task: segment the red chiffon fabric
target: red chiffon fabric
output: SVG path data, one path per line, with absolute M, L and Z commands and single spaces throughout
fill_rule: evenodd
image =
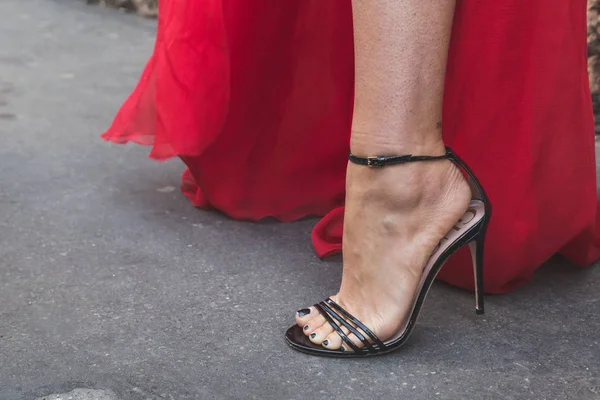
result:
M 321 258 L 341 251 L 345 171 L 349 140 L 353 91 L 353 48 L 351 0 L 312 0 L 292 1 L 270 0 L 161 0 L 156 47 L 138 85 L 122 107 L 104 138 L 120 144 L 131 141 L 152 146 L 151 157 L 159 160 L 179 155 L 188 167 L 183 176 L 182 190 L 197 207 L 217 209 L 237 219 L 256 220 L 270 216 L 288 222 L 309 215 L 326 215 L 313 230 L 313 244 Z M 448 68 L 444 115 L 444 138 L 476 171 L 492 200 L 494 212 L 486 247 L 486 292 L 504 293 L 528 281 L 536 269 L 556 252 L 564 254 L 578 264 L 587 265 L 600 257 L 593 123 L 587 73 L 586 42 L 586 0 L 458 0 Z M 469 289 L 474 286 L 468 251 L 455 255 L 439 275 L 442 280 Z

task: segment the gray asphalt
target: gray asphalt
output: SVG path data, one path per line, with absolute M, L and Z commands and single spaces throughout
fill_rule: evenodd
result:
M 599 305 L 600 269 L 579 270 L 560 258 L 550 261 L 529 285 L 508 295 L 489 298 L 485 317 L 474 315 L 472 294 L 437 283 L 428 299 L 418 327 L 409 344 L 400 352 L 382 358 L 354 361 L 313 358 L 288 350 L 282 336 L 296 309 L 335 291 L 340 275 L 340 260 L 319 261 L 311 248 L 310 231 L 316 220 L 288 224 L 235 222 L 217 213 L 194 209 L 177 190 L 183 165 L 176 160 L 160 164 L 146 159 L 148 148 L 112 145 L 98 140 L 136 81 L 153 45 L 154 22 L 72 0 L 1 0 L 0 5 L 0 400 L 34 399 L 59 393 L 87 393 L 85 399 L 401 399 L 600 399 Z

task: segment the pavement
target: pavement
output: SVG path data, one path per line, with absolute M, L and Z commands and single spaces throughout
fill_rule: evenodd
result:
M 319 261 L 312 249 L 309 236 L 316 219 L 286 224 L 236 222 L 217 213 L 194 209 L 177 189 L 183 166 L 177 159 L 160 164 L 147 159 L 148 149 L 137 146 L 115 146 L 98 139 L 134 85 L 152 48 L 155 22 L 73 0 L 1 0 L 0 5 L 0 400 L 61 399 L 87 400 L 290 399 L 600 399 L 600 268 L 581 270 L 556 257 L 540 270 L 532 283 L 508 295 L 488 298 L 486 316 L 475 316 L 472 294 L 439 283 L 433 287 L 414 335 L 403 350 L 385 357 L 356 361 L 314 358 L 291 351 L 282 338 L 296 309 L 334 292 L 340 277 L 340 260 Z

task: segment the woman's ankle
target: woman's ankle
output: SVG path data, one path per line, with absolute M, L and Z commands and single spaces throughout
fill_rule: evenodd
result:
M 353 154 L 360 156 L 380 156 L 403 155 L 410 154 L 414 155 L 433 156 L 443 155 L 445 152 L 445 145 L 439 133 L 423 133 L 422 135 L 403 138 L 400 140 L 394 135 L 364 133 L 353 131 L 350 143 L 350 149 Z

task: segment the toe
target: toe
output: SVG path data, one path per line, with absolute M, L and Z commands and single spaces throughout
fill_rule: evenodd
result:
M 313 307 L 308 307 L 310 308 L 305 308 L 297 311 L 295 316 L 296 322 L 299 326 L 303 327 L 309 323 L 310 321 L 316 317 L 320 316 L 320 314 L 318 310 Z
M 310 341 L 316 344 L 322 344 L 325 339 L 334 331 L 330 324 L 328 323 L 324 323 L 321 327 L 317 329 L 313 332 L 309 334 L 309 337 Z
M 317 315 L 303 326 L 303 331 L 306 336 L 309 336 L 326 324 L 326 321 L 324 317 L 320 315 Z
M 328 349 L 333 350 L 341 349 L 343 351 L 353 351 L 352 347 L 336 332 L 334 331 L 330 334 L 329 334 L 322 344 Z M 365 346 L 355 335 L 351 333 L 349 329 L 343 326 L 342 325 L 341 329 L 350 341 L 359 349 Z
M 344 343 L 341 337 L 337 332 L 334 331 L 326 337 L 322 344 L 325 348 L 332 350 L 336 350 L 341 348 L 341 347 Z M 345 348 L 349 347 L 350 346 L 346 345 Z M 342 330 L 344 329 L 343 327 Z
M 348 334 L 348 336 L 349 340 L 359 349 L 361 349 L 364 347 L 364 343 L 355 335 L 352 333 Z M 348 345 L 347 347 L 349 347 Z
M 316 330 L 318 329 L 326 322 L 325 319 L 315 307 L 311 307 L 305 309 L 299 310 L 296 314 L 296 321 L 297 325 L 303 329 L 303 333 L 308 336 Z
M 364 347 L 364 343 L 353 333 L 349 330 L 344 327 L 344 331 L 347 335 L 349 340 L 359 349 L 361 349 Z M 355 331 L 359 332 L 366 338 L 363 333 L 353 322 L 347 321 L 354 329 Z M 350 347 L 347 345 L 346 343 L 346 347 Z

